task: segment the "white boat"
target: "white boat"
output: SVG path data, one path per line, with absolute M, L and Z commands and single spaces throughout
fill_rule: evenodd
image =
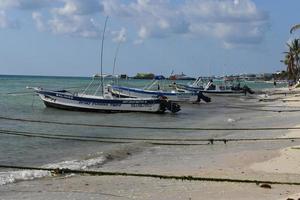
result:
M 204 94 L 227 95 L 246 95 L 247 93 L 252 94 L 254 93 L 250 88 L 246 86 L 240 87 L 240 84 L 237 84 L 236 86 L 224 84 L 220 85 L 217 85 L 213 84 L 213 82 L 211 79 L 205 86 L 201 78 L 199 76 L 199 78 L 192 83 L 193 84 L 186 84 L 188 85 L 182 84 L 177 84 L 179 88 L 180 88 L 193 92 L 201 92 Z
M 192 91 L 188 91 L 183 89 L 179 89 L 176 85 L 171 85 L 172 89 L 168 91 L 164 90 L 162 90 L 158 80 L 154 80 L 150 85 L 142 89 L 138 88 L 129 87 L 121 86 L 117 86 L 115 85 L 112 87 L 116 94 L 120 94 L 121 96 L 125 96 L 138 98 L 145 97 L 143 98 L 150 97 L 165 97 L 171 101 L 178 102 L 199 102 L 201 98 L 202 99 L 207 102 L 210 102 L 210 99 L 203 96 L 202 93 Z M 157 86 L 157 90 L 152 89 L 155 85 Z
M 56 91 L 49 90 L 45 90 L 41 88 L 33 88 L 47 107 L 59 108 L 60 109 L 78 111 L 106 112 L 141 112 L 160 113 L 164 113 L 167 109 L 174 113 L 180 111 L 180 106 L 176 104 L 165 99 L 157 98 L 121 98 L 112 94 L 109 90 L 109 87 L 106 87 L 106 90 L 103 96 L 90 95 L 83 93 L 72 93 L 68 91 L 64 90 Z
M 51 90 L 45 90 L 41 88 L 33 87 L 28 87 L 29 89 L 33 89 L 39 96 L 47 107 L 50 107 L 68 110 L 79 111 L 107 112 L 143 112 L 160 113 L 164 113 L 167 109 L 174 113 L 180 111 L 180 106 L 166 99 L 157 97 L 155 98 L 143 98 L 121 97 L 112 93 L 112 89 L 110 85 L 104 87 L 104 76 L 102 72 L 102 62 L 104 37 L 108 16 L 105 22 L 104 29 L 102 37 L 101 60 L 101 73 L 94 76 L 94 77 L 90 83 L 84 91 L 80 93 L 72 93 L 68 91 L 64 90 L 55 91 Z M 92 94 L 90 94 L 94 81 L 100 78 L 100 82 L 95 90 Z

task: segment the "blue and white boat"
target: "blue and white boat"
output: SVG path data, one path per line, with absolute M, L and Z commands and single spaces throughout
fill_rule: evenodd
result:
M 199 77 L 191 84 L 179 84 L 181 83 L 176 84 L 178 88 L 179 88 L 192 92 L 201 92 L 204 94 L 224 95 L 244 95 L 248 93 L 251 94 L 255 93 L 247 86 L 241 87 L 239 83 L 236 86 L 224 84 L 218 85 L 213 84 L 213 81 L 211 80 L 205 85 L 202 79 Z
M 141 112 L 160 113 L 164 113 L 167 109 L 174 113 L 180 111 L 180 106 L 176 104 L 165 99 L 159 98 L 132 98 L 120 97 L 110 92 L 109 85 L 106 89 L 103 96 L 84 94 L 86 93 L 74 93 L 64 90 L 57 91 L 49 90 L 45 90 L 41 88 L 34 87 L 30 89 L 34 89 L 46 106 L 49 107 L 67 110 L 78 111 L 105 112 Z
M 161 97 L 165 97 L 170 100 L 172 101 L 181 102 L 196 102 L 198 98 L 198 97 L 197 93 L 191 92 L 185 92 L 175 91 L 173 90 L 169 92 L 165 91 L 157 91 L 147 90 L 136 88 L 127 87 L 121 86 L 113 86 L 113 88 L 116 92 L 118 95 L 118 93 L 123 95 L 124 96 L 132 97 L 137 98 L 141 98 L 141 97 L 145 98 L 161 96 Z
M 154 80 L 150 85 L 143 88 L 144 89 L 130 87 L 120 86 L 115 86 L 117 85 L 112 86 L 113 90 L 116 94 L 120 94 L 121 96 L 125 96 L 137 98 L 145 98 L 161 96 L 159 97 L 165 97 L 171 101 L 178 102 L 199 102 L 201 98 L 202 99 L 207 102 L 211 101 L 209 100 L 211 99 L 203 97 L 202 93 L 199 93 L 199 91 L 188 91 L 184 89 L 180 89 L 175 85 L 171 85 L 171 90 L 162 90 L 162 89 L 158 81 L 159 80 Z M 158 89 L 156 90 L 152 89 L 155 85 Z
M 104 86 L 104 76 L 102 72 L 102 62 L 104 38 L 106 26 L 108 18 L 107 16 L 105 23 L 102 37 L 101 60 L 101 71 L 100 75 L 96 75 L 90 83 L 83 92 L 79 93 L 74 93 L 64 90 L 52 91 L 54 90 L 45 90 L 41 88 L 35 87 L 28 87 L 29 89 L 33 89 L 39 96 L 47 107 L 50 107 L 68 110 L 79 111 L 107 112 L 143 112 L 160 113 L 164 113 L 167 109 L 174 113 L 180 111 L 180 106 L 166 99 L 158 97 L 144 98 L 122 97 L 113 93 L 110 85 Z M 91 89 L 93 88 L 93 84 L 96 79 L 100 77 L 100 81 L 95 90 L 91 94 Z

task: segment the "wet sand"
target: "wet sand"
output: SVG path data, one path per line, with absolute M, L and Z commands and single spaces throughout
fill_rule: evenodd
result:
M 89 169 L 94 170 L 136 173 L 148 173 L 166 175 L 175 175 L 245 179 L 268 181 L 300 182 L 300 172 L 299 168 L 300 160 L 300 149 L 294 147 L 300 145 L 298 140 L 288 141 L 265 141 L 229 142 L 225 144 L 221 142 L 216 142 L 212 145 L 185 146 L 137 144 L 139 151 L 128 151 L 128 155 L 121 158 L 112 156 L 111 160 L 100 166 L 95 166 Z M 189 181 L 167 180 L 150 178 L 110 176 L 76 176 L 69 177 L 52 177 L 30 181 L 26 181 L 0 186 L 0 199 L 125 199 L 208 199 L 286 199 L 290 197 L 295 197 L 300 190 L 300 186 L 278 185 L 271 185 L 271 189 L 262 188 L 256 184 Z M 300 102 L 294 101 L 282 101 L 296 98 L 294 94 L 289 96 L 281 95 L 269 95 L 264 102 L 257 99 L 248 99 L 242 98 L 227 106 L 236 106 L 241 108 L 231 108 L 220 114 L 224 119 L 223 127 L 286 127 L 297 126 L 300 112 L 273 112 L 277 110 L 281 111 L 296 110 L 300 106 Z M 214 136 L 214 138 L 252 138 L 300 136 L 300 131 L 279 130 L 281 131 L 256 131 L 235 133 L 231 131 L 204 134 Z M 209 121 L 207 127 L 213 127 L 215 121 Z M 206 104 L 206 110 L 215 105 Z

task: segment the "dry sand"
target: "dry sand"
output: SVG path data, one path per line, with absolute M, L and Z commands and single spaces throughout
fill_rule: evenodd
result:
M 198 182 L 163 180 L 147 178 L 117 177 L 98 177 L 83 176 L 64 179 L 60 178 L 45 179 L 40 181 L 24 182 L 8 186 L 1 190 L 2 199 L 8 200 L 23 199 L 40 199 L 46 200 L 63 199 L 67 200 L 96 199 L 129 200 L 127 199 L 156 200 L 183 200 L 216 199 L 241 200 L 239 199 L 252 200 L 260 199 L 269 200 L 273 200 L 279 197 L 284 197 L 297 191 L 300 187 L 290 186 L 275 186 L 271 189 L 263 189 L 254 184 L 213 183 L 211 182 Z
M 266 160 L 262 162 L 255 163 L 250 166 L 250 169 L 263 172 L 270 174 L 284 174 L 299 175 L 300 173 L 300 146 L 298 145 L 293 145 L 288 147 L 278 150 L 278 156 L 275 157 L 269 160 Z M 300 99 L 299 95 L 295 94 L 297 95 L 283 99 L 283 102 L 286 102 L 288 106 L 297 108 L 298 110 L 300 107 Z M 280 136 L 283 138 L 300 138 L 300 130 L 289 130 L 286 135 Z M 300 198 L 300 193 L 299 193 L 289 196 L 290 199 L 296 199 Z M 300 123 L 299 125 L 295 126 L 296 127 L 300 127 Z M 281 198 L 284 199 L 288 199 L 286 198 Z
M 144 151 L 121 160 L 116 160 L 105 164 L 98 170 L 107 171 L 118 171 L 140 173 L 150 173 L 170 175 L 188 175 L 208 177 L 215 177 L 260 180 L 300 182 L 300 146 L 300 142 L 284 141 L 280 142 L 248 142 L 229 144 L 217 144 L 209 146 L 192 146 L 188 147 L 160 146 L 147 147 Z M 272 189 L 264 189 L 255 184 L 247 184 L 229 183 L 186 181 L 165 180 L 149 178 L 123 177 L 116 176 L 112 177 L 104 176 L 100 177 L 90 176 L 74 176 L 72 177 L 54 177 L 31 181 L 26 181 L 0 186 L 0 199 L 10 200 L 15 199 L 43 199 L 47 200 L 64 199 L 168 199 L 176 200 L 189 199 L 270 199 L 283 199 L 300 197 L 300 186 L 272 185 Z M 259 122 L 263 120 L 265 126 L 278 121 L 282 122 L 300 117 L 300 113 L 291 112 L 282 114 L 264 113 L 245 120 L 245 116 L 240 117 L 242 125 L 255 121 Z M 270 105 L 300 107 L 300 102 L 296 101 L 279 102 Z M 300 137 L 300 131 L 290 131 L 283 135 L 287 137 Z M 235 115 L 227 114 L 229 118 L 237 119 Z M 261 136 L 259 132 L 247 136 Z M 289 124 L 280 124 L 280 126 L 289 126 Z M 269 136 L 278 137 L 278 133 Z M 292 96 L 292 100 L 297 100 L 297 97 Z M 282 99 L 288 97 L 277 95 Z

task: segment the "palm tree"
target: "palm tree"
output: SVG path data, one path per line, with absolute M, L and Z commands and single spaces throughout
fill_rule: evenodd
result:
M 296 80 L 296 70 L 294 62 L 294 56 L 292 52 L 284 52 L 285 54 L 285 58 L 282 62 L 287 66 L 288 79 L 291 80 L 297 81 Z
M 300 24 L 297 24 L 293 26 L 290 30 L 290 34 L 291 34 L 296 30 L 300 28 Z
M 290 50 L 294 55 L 294 61 L 297 69 L 299 72 L 299 66 L 300 52 L 300 48 L 299 39 L 294 39 L 291 43 L 290 47 L 289 45 Z
M 295 39 L 288 43 L 287 42 L 287 46 L 289 50 L 290 51 L 284 52 L 285 56 L 284 60 L 280 61 L 282 62 L 287 66 L 287 70 L 288 76 L 289 79 L 294 81 L 295 83 L 300 77 L 300 45 L 299 41 L 300 39 Z M 291 34 L 298 29 L 300 29 L 300 24 L 295 24 L 290 30 L 290 34 Z
M 286 66 L 287 64 L 287 71 L 289 75 L 289 79 L 291 79 L 295 81 L 299 79 L 300 75 L 300 46 L 299 39 L 295 39 L 291 42 L 286 44 L 288 45 L 289 51 L 285 52 L 285 58 L 283 61 Z

